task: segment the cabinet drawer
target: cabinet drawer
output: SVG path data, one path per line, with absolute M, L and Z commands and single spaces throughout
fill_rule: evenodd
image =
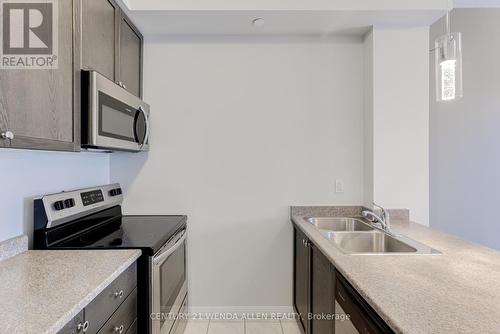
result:
M 135 289 L 120 306 L 107 322 L 104 325 L 99 331 L 98 334 L 123 334 L 128 333 L 127 331 L 131 326 L 136 319 L 137 315 L 137 289 Z
M 98 331 L 127 297 L 135 288 L 137 284 L 137 265 L 135 263 L 126 270 L 90 303 L 85 309 L 85 318 L 89 323 L 89 327 L 86 333 L 91 334 L 97 333 Z

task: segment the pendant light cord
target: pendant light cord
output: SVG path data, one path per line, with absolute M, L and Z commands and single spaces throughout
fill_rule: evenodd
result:
M 451 20 L 450 16 L 451 10 L 448 10 L 446 13 L 446 23 L 445 21 L 446 27 L 445 26 L 446 32 L 447 37 L 448 35 L 449 41 L 453 40 L 453 37 L 451 33 Z M 434 49 L 430 49 L 429 52 L 433 52 L 437 50 L 437 48 L 432 48 Z

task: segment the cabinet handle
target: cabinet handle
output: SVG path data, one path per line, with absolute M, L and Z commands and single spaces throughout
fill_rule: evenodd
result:
M 115 326 L 114 328 L 114 332 L 117 333 L 121 334 L 122 332 L 123 334 L 124 329 L 124 325 L 120 325 L 119 327 Z
M 88 330 L 89 325 L 89 321 L 85 321 L 82 325 L 82 323 L 79 323 L 77 326 L 77 331 L 81 331 L 80 330 L 84 333 Z
M 122 298 L 124 294 L 124 292 L 125 291 L 121 290 L 118 292 L 114 292 L 114 294 L 112 294 L 116 297 L 114 298 Z
M 310 243 L 310 241 L 305 239 L 303 239 L 302 242 L 304 247 L 309 247 Z
M 13 140 L 15 136 L 14 136 L 13 132 L 9 131 L 5 131 L 7 132 L 2 132 L 1 135 L 2 138 L 5 139 Z

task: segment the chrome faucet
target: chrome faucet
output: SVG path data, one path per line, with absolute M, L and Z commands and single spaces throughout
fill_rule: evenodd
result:
M 391 230 L 390 229 L 390 217 L 388 211 L 375 203 L 373 203 L 374 207 L 379 208 L 382 212 L 380 216 L 371 211 L 367 210 L 362 211 L 362 216 L 368 219 L 373 223 L 379 223 L 384 231 L 388 233 L 392 234 Z

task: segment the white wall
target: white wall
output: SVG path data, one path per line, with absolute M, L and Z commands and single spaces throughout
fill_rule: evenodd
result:
M 435 87 L 434 60 L 432 56 L 430 69 L 431 81 L 430 126 L 431 154 L 431 226 L 465 238 L 500 250 L 500 229 L 499 218 L 495 208 L 499 208 L 500 189 L 500 152 L 498 148 L 500 140 L 500 41 L 498 34 L 500 27 L 500 9 L 459 9 L 452 12 L 452 30 L 462 32 L 463 44 L 463 63 L 464 97 L 460 100 L 449 103 L 435 103 Z M 444 21 L 442 20 L 431 27 L 431 47 L 436 37 L 444 33 Z
M 373 160 L 374 146 L 373 142 L 374 130 L 373 126 L 374 106 L 374 78 L 373 37 L 373 31 L 371 31 L 364 37 L 364 120 L 364 202 L 364 206 L 371 208 L 374 200 L 374 171 Z
M 372 119 L 368 113 L 367 124 L 373 121 L 373 199 L 378 204 L 388 208 L 409 208 L 411 220 L 425 225 L 429 225 L 429 105 L 428 43 L 429 37 L 428 27 L 392 30 L 386 29 L 374 29 L 365 41 L 365 48 L 372 46 L 373 60 L 367 66 L 367 70 L 373 69 L 373 78 L 366 77 L 373 80 L 372 102 L 367 104 L 368 111 L 373 108 Z
M 109 157 L 105 154 L 43 152 L 23 150 L 14 150 L 0 149 L 0 183 L 1 187 L 0 198 L 0 241 L 22 234 L 30 235 L 30 244 L 33 228 L 33 197 L 49 193 L 109 183 Z
M 194 309 L 215 311 L 288 310 L 292 302 L 292 229 L 288 215 L 289 205 L 328 204 L 360 204 L 363 199 L 363 46 L 361 40 L 343 39 L 336 40 L 271 38 L 267 39 L 231 39 L 206 37 L 180 40 L 155 40 L 147 42 L 145 48 L 145 99 L 151 103 L 153 128 L 151 152 L 138 156 L 116 154 L 111 157 L 111 179 L 125 185 L 125 212 L 139 214 L 187 214 L 189 218 L 189 278 L 190 302 Z M 338 194 L 334 192 L 334 179 L 343 179 L 346 192 Z

